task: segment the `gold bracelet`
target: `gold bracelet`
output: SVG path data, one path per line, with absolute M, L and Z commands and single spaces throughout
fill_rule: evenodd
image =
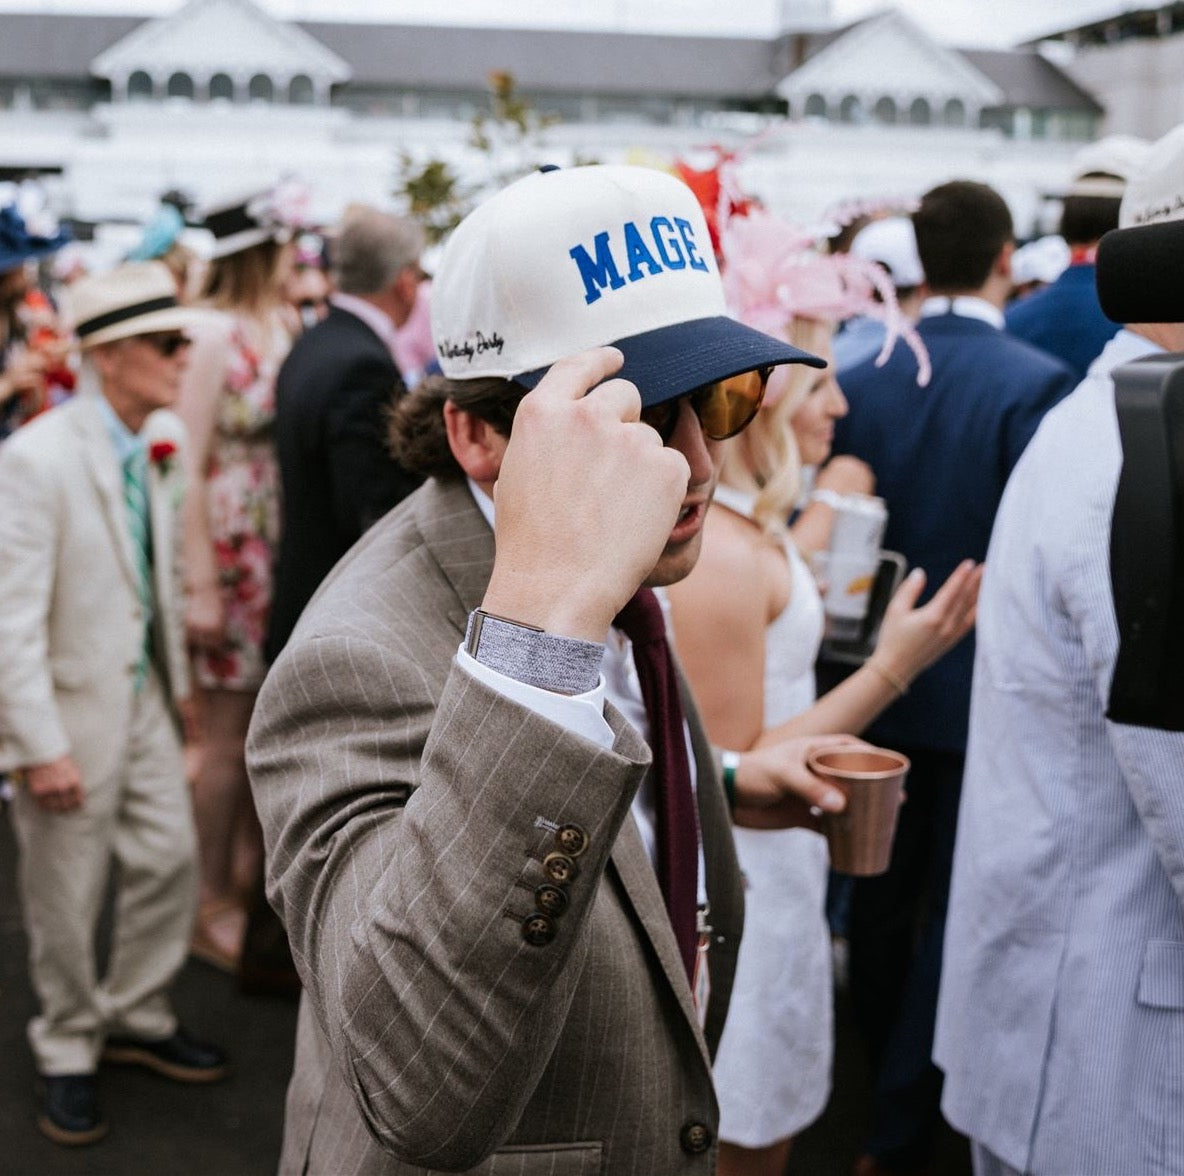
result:
M 909 685 L 901 679 L 898 675 L 876 660 L 872 658 L 866 661 L 865 665 L 879 675 L 884 681 L 898 696 L 902 696 L 908 692 Z

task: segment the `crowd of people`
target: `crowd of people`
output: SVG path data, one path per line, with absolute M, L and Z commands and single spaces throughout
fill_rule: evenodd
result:
M 0 209 L 0 757 L 19 849 L 18 880 L 38 1013 L 30 1025 L 40 1130 L 60 1145 L 94 1144 L 107 1132 L 95 1077 L 100 1063 L 141 1065 L 178 1082 L 220 1081 L 234 1060 L 178 1023 L 167 993 L 188 955 L 237 975 L 246 990 L 302 992 L 280 1170 L 311 1173 L 467 1171 L 784 1176 L 794 1138 L 821 1115 L 831 1092 L 837 958 L 874 1080 L 855 1176 L 931 1174 L 941 1116 L 969 1137 L 977 1176 L 1184 1173 L 1177 1086 L 1184 950 L 1184 736 L 1109 724 L 1103 713 L 1117 642 L 1104 558 L 1119 460 L 1110 373 L 1133 357 L 1184 349 L 1184 325 L 1110 323 L 1093 288 L 1099 239 L 1184 219 L 1184 127 L 1154 145 L 1112 138 L 1083 151 L 1062 201 L 1063 272 L 1016 283 L 1016 233 L 1006 201 L 986 184 L 953 179 L 904 207 L 861 200 L 830 242 L 782 221 L 741 190 L 734 159 L 722 158 L 710 184 L 631 165 L 541 169 L 489 197 L 459 224 L 426 274 L 424 231 L 410 218 L 359 204 L 317 230 L 282 185 L 195 211 L 171 193 L 119 265 L 49 281 L 68 236 L 18 200 Z M 854 879 L 830 871 L 825 829 L 847 798 L 809 767 L 818 752 L 867 748 L 863 740 L 906 754 L 910 770 L 886 872 Z M 842 664 L 826 661 L 828 555 L 845 503 L 875 499 L 888 514 L 883 541 L 911 570 L 878 607 L 870 648 Z M 111 953 L 100 975 L 94 937 L 109 879 L 115 878 Z M 187 221 L 201 222 L 204 251 L 183 243 Z

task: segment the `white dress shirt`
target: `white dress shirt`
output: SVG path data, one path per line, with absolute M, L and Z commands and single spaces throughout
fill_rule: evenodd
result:
M 982 298 L 973 295 L 939 296 L 928 297 L 923 303 L 920 312 L 920 318 L 933 317 L 946 314 L 951 314 L 980 320 L 1001 330 L 1005 330 L 1005 318 L 1003 312 L 998 307 Z

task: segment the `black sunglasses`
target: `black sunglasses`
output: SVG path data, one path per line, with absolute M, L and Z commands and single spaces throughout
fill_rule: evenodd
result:
M 188 336 L 180 333 L 150 333 L 140 336 L 164 358 L 171 358 L 180 350 L 191 345 L 192 341 Z
M 765 367 L 746 372 L 701 386 L 682 396 L 642 409 L 641 421 L 655 429 L 665 444 L 669 442 L 676 428 L 682 400 L 687 400 L 698 417 L 703 432 L 710 440 L 724 440 L 742 431 L 754 418 L 761 404 L 772 368 Z

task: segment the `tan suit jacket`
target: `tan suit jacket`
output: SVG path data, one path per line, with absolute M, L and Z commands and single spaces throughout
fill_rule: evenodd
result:
M 28 424 L 0 446 L 0 769 L 13 769 L 73 754 L 87 784 L 109 776 L 122 752 L 131 722 L 135 670 L 144 642 L 135 557 L 123 497 L 122 472 L 94 392 L 87 392 Z M 149 462 L 148 490 L 155 576 L 154 659 L 170 701 L 189 696 L 189 680 L 182 629 L 178 515 L 183 485 L 181 467 L 182 423 L 172 412 L 155 412 L 144 426 L 147 440 L 171 440 L 179 449 L 166 468 Z
M 248 746 L 248 761 L 268 848 L 269 893 L 287 925 L 305 986 L 281 1167 L 283 1172 L 412 1174 L 426 1169 L 504 1174 L 658 1174 L 715 1171 L 715 1146 L 694 1150 L 718 1122 L 709 1064 L 726 1012 L 742 920 L 742 894 L 725 804 L 702 728 L 690 706 L 711 914 L 711 997 L 702 1033 L 658 885 L 629 808 L 651 756 L 633 728 L 608 706 L 616 746 L 604 751 L 481 685 L 453 664 L 469 611 L 481 601 L 492 563 L 493 537 L 464 484 L 430 482 L 372 529 L 337 568 L 315 598 L 260 693 Z M 534 946 L 523 935 L 561 825 L 578 825 L 588 839 L 552 941 Z

